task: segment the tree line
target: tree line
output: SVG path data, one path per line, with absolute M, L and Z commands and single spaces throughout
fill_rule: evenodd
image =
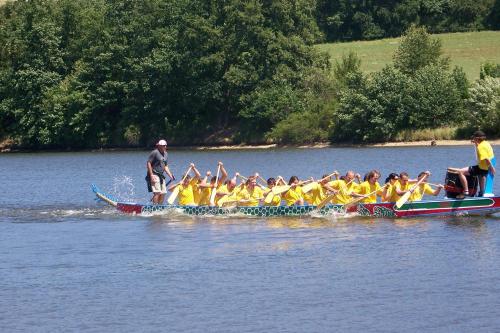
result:
M 335 141 L 367 142 L 391 140 L 401 130 L 462 124 L 469 118 L 499 121 L 497 64 L 484 66 L 480 83 L 469 83 L 460 68 L 449 68 L 448 60 L 442 57 L 439 40 L 430 38 L 426 28 L 402 24 L 406 34 L 392 64 L 380 72 L 369 76 L 362 74 L 355 54 L 347 55 L 341 62 L 330 64 L 327 55 L 317 51 L 313 45 L 323 39 L 372 38 L 376 35 L 353 34 L 345 24 L 341 30 L 327 32 L 325 24 L 334 13 L 364 8 L 380 14 L 385 2 L 357 1 L 337 1 L 340 7 L 324 8 L 327 2 L 304 0 L 238 0 L 216 1 L 188 0 L 150 0 L 132 1 L 110 0 L 33 0 L 9 2 L 0 8 L 0 139 L 10 138 L 19 146 L 34 148 L 78 148 L 149 145 L 159 137 L 167 137 L 174 144 L 258 143 L 264 142 L 301 143 L 330 140 Z M 463 29 L 479 29 L 487 27 L 499 1 L 475 1 L 486 8 L 471 21 L 461 20 Z M 396 34 L 395 23 L 388 22 L 383 36 Z M 427 1 L 403 1 L 398 4 L 422 4 Z M 485 127 L 475 120 L 467 126 Z M 497 134 L 499 126 L 485 129 Z M 481 116 L 471 115 L 480 108 Z M 387 5 L 394 12 L 401 12 Z

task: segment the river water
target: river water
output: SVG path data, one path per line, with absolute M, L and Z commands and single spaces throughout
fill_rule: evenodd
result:
M 0 154 L 0 328 L 1 332 L 45 332 L 68 331 L 111 332 L 305 332 L 357 331 L 372 332 L 492 332 L 500 330 L 500 216 L 405 219 L 338 218 L 198 218 L 182 216 L 125 216 L 94 200 L 89 184 L 94 183 L 123 200 L 145 201 L 149 198 L 145 186 L 145 161 L 149 152 Z M 431 182 L 443 183 L 446 166 L 463 166 L 475 162 L 473 146 L 458 147 L 296 149 L 228 151 L 171 151 L 170 165 L 178 178 L 190 162 L 195 162 L 202 172 L 222 160 L 230 173 L 250 174 L 257 171 L 266 176 L 320 176 L 331 171 L 353 169 L 363 174 L 373 168 L 380 169 L 383 179 L 390 172 L 408 171 L 412 177 L 426 169 L 432 171 Z M 500 192 L 497 180 L 496 193 Z

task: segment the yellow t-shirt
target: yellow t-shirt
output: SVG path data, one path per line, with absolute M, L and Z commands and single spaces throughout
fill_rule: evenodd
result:
M 307 193 L 308 195 L 308 199 L 306 199 L 305 193 L 304 195 L 304 199 L 311 205 L 315 205 L 315 206 L 322 202 L 326 197 L 322 186 L 318 183 L 319 184 L 315 184 L 313 188 Z
M 397 188 L 400 191 L 406 191 L 410 190 L 413 185 L 408 182 L 407 181 L 405 185 L 403 185 L 398 181 L 396 181 L 392 186 L 391 184 L 388 190 L 388 193 L 390 193 L 388 201 L 391 202 L 395 202 L 401 198 L 401 197 L 396 191 Z
M 484 170 L 488 170 L 489 164 L 485 161 L 487 160 L 491 161 L 493 159 L 494 155 L 493 150 L 489 142 L 485 140 L 482 141 L 482 142 L 477 145 L 477 153 L 478 165 L 480 169 Z
M 287 206 L 291 206 L 295 204 L 298 200 L 303 199 L 303 194 L 302 190 L 300 186 L 295 186 L 297 187 L 292 187 L 283 195 L 283 199 L 287 202 L 286 203 Z
M 194 203 L 197 204 L 200 202 L 201 190 L 199 186 L 199 184 L 200 180 L 199 180 L 194 184 L 193 185 L 193 195 Z
M 372 193 L 370 196 L 362 200 L 363 203 L 376 203 L 377 201 L 377 195 L 379 195 L 380 196 L 382 192 L 380 184 L 377 182 L 373 185 L 368 182 L 369 181 L 365 181 L 359 185 L 358 191 L 357 193 L 362 195 L 366 195 Z
M 429 184 L 420 184 L 413 192 L 411 196 L 410 197 L 410 201 L 421 201 L 424 194 L 432 195 L 434 194 L 434 190 L 432 188 Z
M 240 206 L 258 206 L 259 204 L 259 199 L 260 201 L 263 197 L 263 193 L 262 189 L 258 186 L 255 186 L 252 191 L 247 188 L 242 189 L 238 194 L 238 200 L 249 200 L 238 204 Z
M 332 203 L 337 204 L 346 204 L 354 198 L 349 194 L 353 193 L 357 193 L 359 189 L 359 185 L 352 180 L 348 185 L 344 180 L 340 179 L 339 180 L 335 180 L 328 183 L 328 185 L 334 189 L 340 192 L 332 198 Z
M 199 200 L 198 205 L 201 206 L 205 205 L 209 205 L 210 201 L 211 192 L 212 188 L 208 188 L 202 187 L 200 191 Z
M 178 200 L 179 205 L 183 206 L 190 205 L 196 205 L 196 203 L 194 197 L 194 187 L 197 183 L 197 179 L 191 179 L 187 186 L 182 185 L 179 185 Z
M 277 194 L 273 194 L 272 201 L 268 203 L 264 202 L 264 206 L 280 206 L 281 204 L 281 195 Z M 268 196 L 271 190 L 270 188 L 266 188 L 263 192 L 264 198 L 267 198 L 267 194 Z

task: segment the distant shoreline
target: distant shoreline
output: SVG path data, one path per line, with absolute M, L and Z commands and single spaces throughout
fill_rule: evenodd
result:
M 169 146 L 169 150 L 173 151 L 178 150 L 197 150 L 201 151 L 206 150 L 251 150 L 274 149 L 284 149 L 288 148 L 309 149 L 334 148 L 366 148 L 401 147 L 450 146 L 464 146 L 471 145 L 470 140 L 426 140 L 424 141 L 398 142 L 393 142 L 366 144 L 336 143 L 320 143 L 305 145 L 282 145 L 274 144 L 252 145 L 232 145 L 210 146 Z M 147 151 L 153 149 L 153 147 L 123 147 L 109 148 L 87 149 L 52 149 L 37 150 L 23 149 L 12 149 L 9 147 L 0 147 L 0 153 L 30 153 L 43 152 L 89 152 L 128 151 Z M 487 140 L 494 146 L 500 145 L 500 138 L 493 140 Z

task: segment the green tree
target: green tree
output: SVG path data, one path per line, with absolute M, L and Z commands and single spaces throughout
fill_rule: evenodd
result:
M 437 65 L 443 68 L 447 68 L 449 64 L 449 58 L 442 57 L 442 42 L 437 38 L 433 38 L 429 35 L 424 27 L 411 26 L 406 32 L 402 38 L 400 44 L 393 57 L 394 65 L 397 69 L 406 74 L 411 74 L 428 65 Z

